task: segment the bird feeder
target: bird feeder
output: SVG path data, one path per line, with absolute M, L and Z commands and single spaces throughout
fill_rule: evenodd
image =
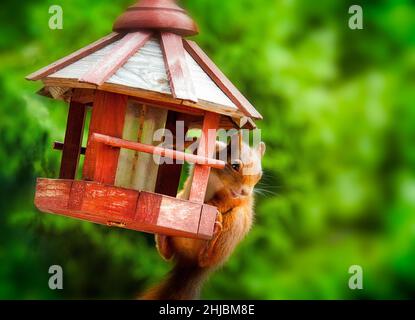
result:
M 184 38 L 198 33 L 197 26 L 184 10 L 171 0 L 143 0 L 129 8 L 116 21 L 111 34 L 29 75 L 28 80 L 41 80 L 44 85 L 39 94 L 68 102 L 69 108 L 64 142 L 54 142 L 54 148 L 62 152 L 59 179 L 38 178 L 36 187 L 35 204 L 40 211 L 67 216 L 106 225 L 153 233 L 207 239 L 212 237 L 217 211 L 215 207 L 204 203 L 210 169 L 225 167 L 224 161 L 212 159 L 215 141 L 207 138 L 209 129 L 255 127 L 253 119 L 261 119 L 260 115 L 201 49 L 196 43 Z M 183 121 L 185 130 L 198 126 L 204 133 L 195 154 L 158 146 L 152 141 L 155 130 L 166 128 L 175 134 L 176 121 Z M 176 199 L 182 166 L 177 160 L 185 160 L 195 164 L 189 200 Z M 86 147 L 82 146 L 86 114 L 91 113 Z M 153 159 L 154 154 L 176 160 L 173 164 L 157 164 Z M 84 156 L 82 171 L 78 173 L 79 156 Z

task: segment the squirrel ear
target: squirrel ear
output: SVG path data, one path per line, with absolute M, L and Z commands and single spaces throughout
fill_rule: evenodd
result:
M 258 151 L 261 157 L 261 159 L 264 155 L 266 150 L 266 146 L 264 142 L 260 142 L 260 143 L 257 148 Z

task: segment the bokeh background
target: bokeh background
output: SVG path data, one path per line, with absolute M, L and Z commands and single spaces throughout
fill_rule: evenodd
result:
M 415 3 L 409 0 L 338 1 L 326 0 L 181 0 L 202 29 L 196 40 L 265 117 L 259 125 L 268 148 L 264 163 L 265 176 L 257 199 L 255 227 L 227 264 L 213 276 L 203 292 L 203 298 L 302 299 L 415 298 Z M 63 141 L 67 108 L 64 103 L 41 97 L 34 94 L 42 85 L 23 80 L 25 75 L 109 33 L 114 19 L 134 0 L 33 0 L 17 1 L 3 0 L 0 14 L 0 298 L 18 299 L 107 298 L 131 298 L 161 278 L 170 266 L 160 259 L 155 250 L 152 236 L 130 231 L 114 229 L 60 217 L 39 213 L 32 204 L 36 176 L 57 177 L 61 152 L 51 150 L 53 140 Z M 51 291 L 48 287 L 48 267 L 54 264 L 62 265 L 64 272 L 64 290 Z M 364 289 L 352 291 L 348 287 L 348 268 L 356 263 L 364 269 Z M 360 3 L 364 12 L 364 30 L 348 29 L 348 7 Z M 64 30 L 50 30 L 48 9 L 51 4 L 61 5 L 64 12 Z

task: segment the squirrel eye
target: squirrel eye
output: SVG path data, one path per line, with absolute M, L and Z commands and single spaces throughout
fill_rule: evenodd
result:
M 240 170 L 241 166 L 241 165 L 240 161 L 238 161 L 233 163 L 232 162 L 231 166 L 233 170 L 238 171 Z

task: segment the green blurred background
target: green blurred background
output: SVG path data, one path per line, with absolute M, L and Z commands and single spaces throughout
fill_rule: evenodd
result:
M 409 0 L 384 1 L 282 0 L 182 0 L 202 30 L 196 40 L 265 117 L 259 124 L 268 147 L 264 163 L 265 176 L 260 188 L 265 190 L 258 196 L 255 227 L 227 264 L 213 276 L 203 292 L 202 298 L 299 299 L 415 298 L 415 3 Z M 63 141 L 67 108 L 64 103 L 35 95 L 42 84 L 24 81 L 25 75 L 109 33 L 114 19 L 134 0 L 36 0 L 14 1 L 6 0 L 1 3 L 0 21 L 0 298 L 131 298 L 162 277 L 170 267 L 157 256 L 151 235 L 105 227 L 40 213 L 33 206 L 35 177 L 57 177 L 61 152 L 51 150 L 53 140 Z M 48 267 L 54 264 L 62 265 L 64 273 L 64 290 L 51 291 L 48 287 Z M 360 3 L 364 12 L 364 30 L 348 29 L 348 7 Z M 48 28 L 49 7 L 53 4 L 61 5 L 64 13 L 64 29 L 55 31 Z M 356 263 L 364 269 L 363 290 L 348 289 L 349 267 Z

